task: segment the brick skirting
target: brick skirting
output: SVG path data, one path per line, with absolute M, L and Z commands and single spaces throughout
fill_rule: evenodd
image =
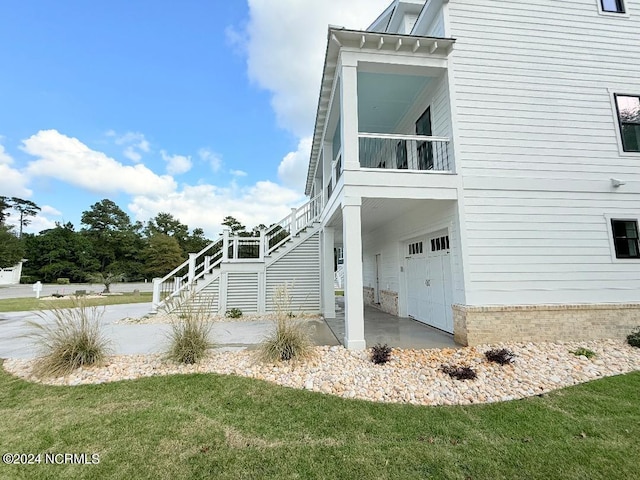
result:
M 459 305 L 453 305 L 454 329 L 454 338 L 457 343 L 464 345 L 475 345 L 489 343 L 531 341 L 575 341 L 608 338 L 624 339 L 635 327 L 640 326 L 640 304 L 594 304 L 592 305 L 554 305 L 498 306 L 479 307 Z

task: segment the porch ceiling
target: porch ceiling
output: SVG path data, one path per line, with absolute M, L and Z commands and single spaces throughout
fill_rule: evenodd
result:
M 402 216 L 418 208 L 423 208 L 426 202 L 449 202 L 452 200 L 440 200 L 406 199 L 399 198 L 395 199 L 383 198 L 363 198 L 361 210 L 362 235 L 366 235 Z M 343 231 L 342 214 L 339 207 L 327 224 L 335 229 L 335 241 L 336 245 L 342 245 Z
M 412 75 L 404 75 L 381 73 L 358 72 L 358 122 L 360 131 L 368 133 L 396 133 L 396 127 L 409 109 L 414 103 L 416 98 L 430 82 L 431 77 Z

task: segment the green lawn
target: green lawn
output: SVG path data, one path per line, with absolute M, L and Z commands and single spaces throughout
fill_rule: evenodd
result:
M 8 299 L 0 299 L 0 312 L 26 311 L 43 310 L 55 308 L 70 308 L 74 306 L 74 301 L 65 299 L 46 301 L 34 298 L 12 298 Z M 125 293 L 121 295 L 107 296 L 99 298 L 93 298 L 85 300 L 87 306 L 95 306 L 125 304 L 136 303 L 146 303 L 152 301 L 152 293 L 148 292 L 142 292 L 137 294 L 129 293 Z
M 51 387 L 27 383 L 0 372 L 0 452 L 99 453 L 99 465 L 0 465 L 0 478 L 184 479 L 189 478 L 242 479 L 312 479 L 316 478 L 373 479 L 621 479 L 637 478 L 640 447 L 640 372 L 601 380 L 540 397 L 494 405 L 459 407 L 423 407 L 377 404 L 282 388 L 251 379 L 206 374 L 150 378 L 102 385 L 74 387 Z

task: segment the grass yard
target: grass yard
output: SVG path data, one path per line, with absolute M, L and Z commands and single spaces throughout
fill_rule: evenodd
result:
M 492 405 L 460 407 L 420 407 L 355 401 L 279 387 L 251 379 L 206 374 L 149 378 L 101 385 L 73 387 L 51 387 L 28 383 L 9 376 L 0 368 L 0 451 L 18 453 L 99 453 L 98 465 L 0 465 L 0 478 L 50 479 L 67 478 L 126 479 L 261 479 L 265 478 L 286 479 L 388 479 L 622 479 L 637 478 L 640 447 L 640 372 L 600 380 L 540 397 Z
M 30 311 L 41 310 L 46 310 L 54 308 L 70 308 L 75 306 L 73 300 L 67 299 L 53 300 L 47 301 L 34 298 L 12 298 L 8 299 L 0 299 L 0 312 Z M 136 294 L 130 293 L 125 293 L 121 295 L 115 295 L 98 298 L 87 298 L 85 301 L 87 306 L 96 306 L 126 304 L 137 303 L 147 303 L 152 301 L 152 292 L 141 292 Z

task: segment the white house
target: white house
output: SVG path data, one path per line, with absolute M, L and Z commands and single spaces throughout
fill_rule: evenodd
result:
M 0 285 L 15 285 L 20 283 L 23 262 L 19 262 L 19 263 L 11 267 L 5 268 L 0 268 Z
M 344 248 L 346 346 L 356 349 L 365 347 L 363 305 L 367 302 L 395 315 L 411 317 L 451 333 L 459 343 L 474 344 L 504 340 L 582 339 L 625 335 L 640 322 L 640 255 L 638 247 L 640 204 L 640 0 L 517 0 L 506 2 L 487 0 L 395 0 L 365 32 L 330 27 L 306 188 L 309 197 L 322 196 L 321 231 L 323 313 L 334 317 L 333 249 Z
M 155 283 L 155 307 L 187 290 L 200 299 L 212 299 L 219 312 L 231 307 L 260 312 L 274 310 L 272 294 L 280 283 L 293 285 L 294 309 L 323 312 L 327 318 L 335 317 L 334 248 L 343 252 L 346 347 L 364 349 L 365 303 L 402 317 L 410 317 L 453 334 L 458 343 L 622 337 L 640 323 L 640 251 L 638 243 L 640 199 L 640 0 L 395 0 L 365 32 L 330 26 L 306 189 L 311 201 L 253 240 L 225 236 Z

